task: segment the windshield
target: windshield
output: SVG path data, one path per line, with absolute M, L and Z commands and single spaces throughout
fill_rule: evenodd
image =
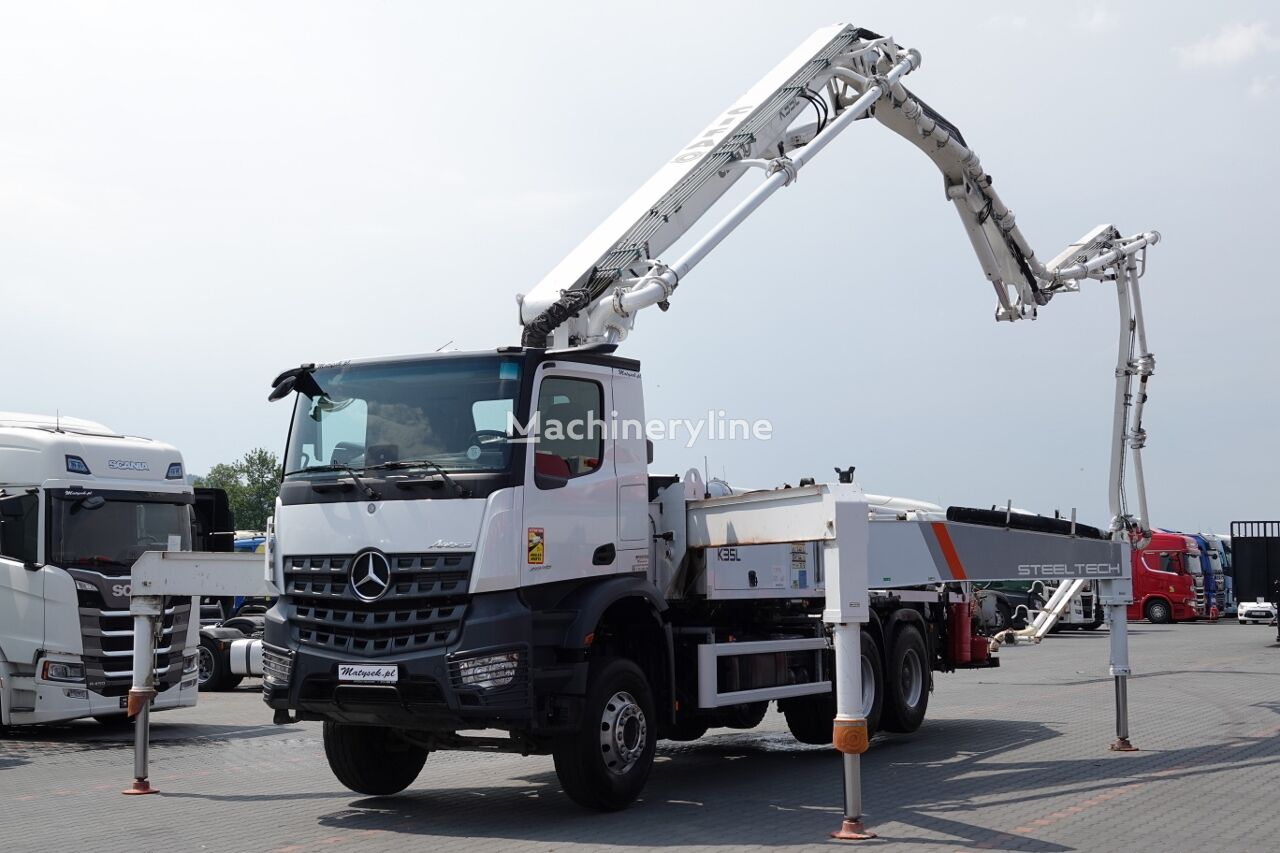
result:
M 510 416 L 514 413 L 521 377 L 520 358 L 496 355 L 471 357 L 441 357 L 393 363 L 343 365 L 315 370 L 314 377 L 323 394 L 315 398 L 298 393 L 285 464 L 286 476 L 344 466 L 356 469 L 429 460 L 450 472 L 493 472 L 507 469 L 512 449 L 507 439 Z
M 55 494 L 51 502 L 51 546 L 49 562 L 60 567 L 90 568 L 102 571 L 123 570 L 127 572 L 142 553 L 149 550 L 167 550 L 170 536 L 179 536 L 181 550 L 190 550 L 192 523 L 189 504 L 118 498 L 108 498 L 104 502 Z

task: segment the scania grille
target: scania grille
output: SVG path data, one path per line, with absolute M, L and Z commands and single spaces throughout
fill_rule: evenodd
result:
M 133 619 L 128 610 L 110 610 L 100 607 L 101 598 L 92 593 L 81 592 L 79 612 L 88 688 L 104 696 L 124 696 L 131 686 L 133 673 Z M 161 635 L 157 642 L 154 669 L 157 689 L 166 690 L 181 681 L 183 665 L 183 650 L 190 618 L 190 598 L 167 599 L 164 606 Z
M 292 556 L 284 559 L 285 599 L 292 608 L 291 624 L 294 638 L 298 643 L 355 655 L 376 656 L 443 647 L 456 642 L 466 613 L 471 570 L 474 558 L 472 554 L 386 554 L 391 576 L 385 593 L 371 603 L 362 600 L 352 591 L 350 573 L 355 555 Z

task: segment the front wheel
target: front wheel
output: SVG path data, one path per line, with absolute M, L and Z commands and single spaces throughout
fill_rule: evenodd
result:
M 1170 606 L 1164 600 L 1156 599 L 1149 602 L 1146 607 L 1146 617 L 1148 621 L 1154 624 L 1166 624 L 1172 622 Z
M 343 785 L 355 792 L 371 796 L 386 796 L 400 792 L 410 785 L 419 775 L 428 755 L 428 749 L 408 741 L 395 729 L 378 726 L 362 726 L 326 721 L 323 726 L 323 739 L 326 757 L 333 773 Z
M 198 690 L 203 692 L 232 690 L 242 682 L 244 676 L 231 672 L 229 656 L 218 640 L 202 636 L 197 651 L 198 672 L 197 676 Z
M 583 710 L 583 723 L 579 731 L 556 739 L 553 745 L 554 766 L 564 791 L 578 805 L 601 811 L 615 811 L 626 807 L 638 797 L 646 782 L 653 764 L 657 740 L 656 719 L 652 694 L 643 672 L 633 661 L 619 658 L 602 660 L 593 663 Z

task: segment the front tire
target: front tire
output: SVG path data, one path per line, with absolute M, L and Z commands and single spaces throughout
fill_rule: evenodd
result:
M 198 690 L 202 692 L 231 691 L 240 684 L 244 676 L 234 674 L 231 670 L 228 654 L 221 648 L 219 642 L 211 638 L 202 636 L 197 651 L 198 672 L 197 676 Z
M 1148 621 L 1154 624 L 1167 624 L 1172 621 L 1172 617 L 1170 606 L 1162 600 L 1155 599 L 1147 603 L 1145 610 L 1145 614 Z
M 931 678 L 928 655 L 923 637 L 915 625 L 905 624 L 898 629 L 894 637 L 886 668 L 885 683 L 885 698 L 881 724 L 886 731 L 902 733 L 914 732 L 920 727 L 926 715 Z
M 583 724 L 578 732 L 557 738 L 553 744 L 554 765 L 564 792 L 575 802 L 584 807 L 601 811 L 615 811 L 625 808 L 639 796 L 652 769 L 657 739 L 656 715 L 651 691 L 643 671 L 633 661 L 619 658 L 601 660 L 593 663 L 583 710 Z
M 428 754 L 428 749 L 406 741 L 396 729 L 378 726 L 362 726 L 326 721 L 323 726 L 323 739 L 326 757 L 334 775 L 344 786 L 358 793 L 371 796 L 386 796 L 398 793 L 413 783 L 421 771 Z

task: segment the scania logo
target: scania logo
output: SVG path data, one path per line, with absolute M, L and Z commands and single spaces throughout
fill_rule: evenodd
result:
M 391 580 L 391 567 L 386 557 L 377 551 L 366 551 L 356 556 L 353 562 L 350 575 L 350 585 L 355 596 L 363 601 L 372 602 L 383 596 L 389 588 Z
M 109 469 L 147 472 L 150 470 L 148 463 L 142 461 L 130 460 L 109 459 L 107 465 Z

